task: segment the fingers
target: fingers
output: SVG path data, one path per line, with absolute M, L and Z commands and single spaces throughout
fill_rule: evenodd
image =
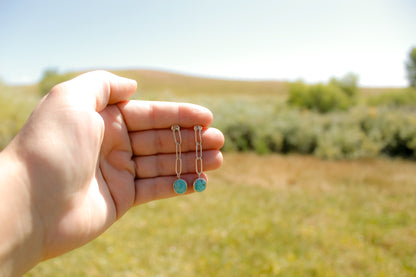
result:
M 162 177 L 143 179 L 136 179 L 135 184 L 135 205 L 143 204 L 150 201 L 173 197 L 178 196 L 173 189 L 173 184 L 176 179 L 177 181 L 177 176 L 165 176 L 167 177 Z M 183 194 L 189 194 L 194 192 L 193 187 L 193 183 L 197 176 L 196 174 L 188 174 L 180 177 L 187 182 L 187 191 Z M 204 173 L 200 176 L 207 181 L 207 177 Z
M 171 129 L 164 129 L 162 130 L 152 130 L 130 133 L 130 140 L 132 145 L 133 151 L 135 155 L 151 155 L 163 153 L 175 153 L 175 144 Z M 203 150 L 218 150 L 224 145 L 224 137 L 220 130 L 213 128 L 209 128 L 202 131 L 202 142 Z M 195 151 L 195 134 L 193 129 L 181 129 L 182 143 L 181 147 L 183 152 Z
M 123 115 L 125 121 L 130 132 L 154 129 L 169 129 L 172 125 L 177 124 L 184 128 L 190 128 L 195 125 L 209 126 L 211 124 L 213 117 L 212 113 L 207 109 L 201 106 L 187 103 L 162 102 L 152 101 L 142 101 L 133 100 L 117 104 Z
M 102 111 L 108 104 L 113 104 L 127 99 L 133 94 L 136 89 L 137 85 L 136 81 L 118 76 L 105 71 L 93 71 L 81 75 L 73 79 L 58 85 L 52 89 L 50 96 L 55 95 L 64 96 L 64 100 L 68 103 L 80 106 L 85 106 L 94 108 L 98 112 Z
M 134 157 L 136 176 L 138 178 L 150 178 L 159 176 L 163 176 L 176 175 L 175 168 L 176 154 L 160 154 L 162 155 L 142 156 Z M 219 168 L 222 163 L 223 159 L 221 152 L 217 150 L 212 150 L 208 151 L 203 151 L 203 170 L 206 171 L 213 170 Z M 195 152 L 182 153 L 182 174 L 195 173 Z

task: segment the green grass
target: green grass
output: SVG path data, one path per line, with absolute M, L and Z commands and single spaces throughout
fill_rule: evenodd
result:
M 155 202 L 135 208 L 99 238 L 91 243 L 62 257 L 44 262 L 25 276 L 288 276 L 416 276 L 416 200 L 416 164 L 398 160 L 372 160 L 357 162 L 328 162 L 309 157 L 287 156 L 269 156 L 261 157 L 251 154 L 230 154 L 225 156 L 225 163 L 223 169 L 211 174 L 209 190 L 204 193 Z M 305 170 L 313 165 L 316 169 Z

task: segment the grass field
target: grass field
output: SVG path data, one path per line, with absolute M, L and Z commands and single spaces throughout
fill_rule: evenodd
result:
M 221 169 L 209 174 L 209 189 L 204 193 L 155 202 L 135 208 L 95 241 L 64 256 L 47 261 L 30 271 L 26 276 L 416 276 L 416 162 L 407 160 L 379 158 L 344 161 L 325 161 L 310 156 L 288 155 L 258 155 L 251 153 L 225 153 L 224 165 Z M 169 73 L 144 70 L 114 72 L 139 81 L 139 90 L 133 97 L 137 99 L 193 102 L 212 109 L 215 117 L 214 126 L 219 127 L 225 122 L 243 122 L 249 118 L 273 120 L 272 116 L 283 107 L 288 94 L 288 87 L 286 82 L 266 81 L 251 82 L 232 80 L 220 80 L 192 77 Z M 25 87 L 9 87 L 0 84 L 0 151 L 20 128 L 40 97 L 36 85 Z M 366 98 L 391 89 L 362 89 L 361 102 L 366 102 Z M 287 124 L 294 124 L 288 117 Z
M 399 160 L 322 161 L 312 157 L 271 155 L 260 157 L 254 154 L 226 154 L 224 165 L 221 169 L 210 174 L 209 190 L 204 193 L 155 202 L 135 208 L 99 238 L 86 246 L 63 256 L 43 263 L 25 276 L 416 276 L 416 163 Z

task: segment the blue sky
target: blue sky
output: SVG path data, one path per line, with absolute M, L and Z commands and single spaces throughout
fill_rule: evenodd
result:
M 341 76 L 349 72 L 359 74 L 361 86 L 403 86 L 407 84 L 404 64 L 411 47 L 416 47 L 416 0 L 356 0 L 330 1 L 318 0 L 268 1 L 264 0 L 250 1 L 240 0 L 184 1 L 163 0 L 141 1 L 86 1 L 76 0 L 58 1 L 0 0 L 0 78 L 9 83 L 30 83 L 38 80 L 46 68 L 56 68 L 63 72 L 72 70 L 130 68 L 151 68 L 214 77 L 249 79 L 303 80 L 310 82 L 326 81 L 332 76 Z

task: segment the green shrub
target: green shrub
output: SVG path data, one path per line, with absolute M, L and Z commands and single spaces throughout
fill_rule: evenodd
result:
M 409 158 L 414 158 L 416 151 L 416 119 L 415 114 L 411 112 L 399 111 L 392 112 L 389 110 L 380 110 L 377 116 L 373 118 L 369 125 L 368 130 L 374 132 L 378 131 L 382 146 L 381 153 L 391 156 L 399 156 Z
M 252 108 L 244 110 L 241 106 L 237 122 L 230 116 L 220 128 L 224 133 L 226 140 L 224 151 L 255 151 L 260 154 L 277 153 L 292 153 L 311 154 L 328 159 L 352 159 L 385 155 L 395 157 L 416 158 L 416 114 L 410 110 L 400 110 L 388 108 L 357 107 L 349 110 L 322 114 L 314 112 L 294 109 L 282 108 L 275 111 L 266 110 L 260 113 L 261 107 L 256 110 Z
M 56 85 L 60 83 L 64 82 L 73 78 L 77 75 L 76 74 L 70 73 L 63 74 L 59 74 L 57 70 L 55 69 L 47 69 L 43 74 L 43 76 L 41 80 L 38 85 L 40 95 L 42 96 L 45 95 L 50 92 L 51 89 Z
M 321 137 L 319 138 L 317 147 L 314 153 L 316 156 L 329 159 L 352 159 L 366 157 L 374 157 L 378 155 L 380 148 L 376 143 L 372 142 L 358 126 L 354 124 L 344 124 L 333 124 L 326 132 L 322 133 Z
M 358 75 L 357 75 L 353 73 L 348 73 L 348 74 L 341 78 L 342 79 L 331 78 L 329 84 L 340 88 L 346 95 L 352 99 L 353 99 L 357 96 L 359 91 L 358 84 L 358 79 L 359 81 Z
M 255 133 L 253 143 L 254 149 L 257 153 L 261 154 L 276 153 L 281 153 L 283 148 L 284 138 L 283 133 L 274 126 L 265 126 L 256 132 Z
M 328 84 L 307 85 L 300 81 L 290 84 L 288 103 L 289 105 L 304 108 L 322 113 L 338 110 L 345 110 L 355 103 L 358 92 L 358 76 L 354 74 L 350 73 L 340 79 L 332 78 Z
M 308 85 L 302 82 L 302 81 L 298 81 L 289 85 L 289 97 L 287 101 L 289 105 L 291 105 L 297 107 L 307 108 L 307 106 L 310 100 L 307 98 L 309 98 L 308 91 Z
M 313 85 L 307 85 L 300 82 L 296 82 L 290 86 L 290 92 L 288 100 L 288 105 L 304 108 L 322 113 L 325 113 L 336 110 L 345 110 L 351 105 L 352 101 L 350 97 L 345 93 L 339 87 L 332 84 L 330 85 L 319 84 Z
M 314 113 L 295 110 L 288 110 L 276 115 L 276 120 L 274 124 L 276 124 L 276 128 L 281 133 L 283 138 L 282 153 L 289 153 L 293 152 L 305 154 L 313 153 L 316 146 L 317 136 L 321 127 L 316 121 L 317 119 Z
M 227 126 L 223 131 L 226 138 L 227 136 L 227 144 L 226 146 L 228 149 L 245 152 L 244 151 L 254 150 L 253 137 L 254 139 L 254 130 L 249 122 L 241 122 L 233 124 Z
M 407 75 L 408 80 L 409 82 L 409 86 L 415 88 L 416 88 L 416 47 L 414 47 L 410 50 L 408 59 L 406 63 Z
M 394 108 L 403 107 L 416 107 L 416 89 L 410 88 L 406 88 L 408 89 L 395 90 L 368 97 L 366 102 L 370 106 L 382 106 Z

